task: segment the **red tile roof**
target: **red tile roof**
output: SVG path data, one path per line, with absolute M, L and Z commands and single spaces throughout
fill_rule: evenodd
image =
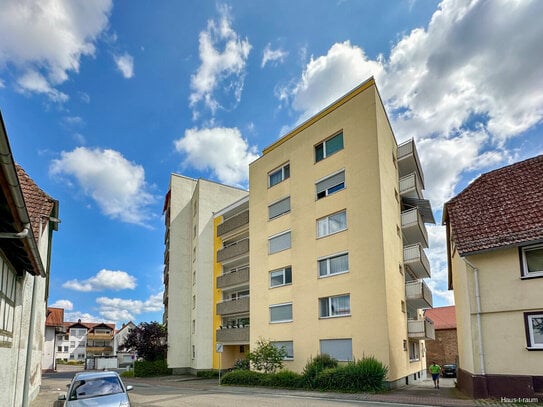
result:
M 444 211 L 444 223 L 449 223 L 452 233 L 452 238 L 460 255 L 467 254 L 543 240 L 543 154 L 535 157 L 482 175 L 455 197 L 445 204 Z
M 440 307 L 429 309 L 424 310 L 424 316 L 430 318 L 434 323 L 434 327 L 436 330 L 445 329 L 456 329 L 456 323 L 455 306 L 447 306 L 443 307 Z
M 45 324 L 46 326 L 55 327 L 63 327 L 64 311 L 64 309 L 60 308 L 47 307 L 47 315 Z
M 97 327 L 101 326 L 105 326 L 109 328 L 114 332 L 115 330 L 115 324 L 107 323 L 96 323 L 77 321 L 79 322 L 64 322 L 64 327 L 67 332 L 71 328 L 69 327 L 80 325 L 88 329 L 89 332 L 91 332 Z

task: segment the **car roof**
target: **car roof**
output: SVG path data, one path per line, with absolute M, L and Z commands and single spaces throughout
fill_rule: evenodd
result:
M 114 371 L 94 371 L 92 372 L 81 372 L 77 373 L 74 377 L 74 380 L 87 380 L 94 379 L 102 377 L 119 377 L 118 373 Z

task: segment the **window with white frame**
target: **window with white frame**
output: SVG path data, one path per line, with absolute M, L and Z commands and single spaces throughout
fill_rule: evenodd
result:
M 269 173 L 268 174 L 268 186 L 271 187 L 277 184 L 290 177 L 290 166 L 288 162 L 287 164 L 285 164 L 279 168 Z
M 527 342 L 528 349 L 538 349 L 543 350 L 543 311 L 538 312 L 530 312 L 524 313 Z
M 336 296 L 321 298 L 319 300 L 319 316 L 322 318 L 334 317 L 349 316 L 351 312 L 350 307 L 350 295 L 348 294 Z
M 272 254 L 284 250 L 291 248 L 291 232 L 287 231 L 275 236 L 270 237 L 268 240 L 269 254 Z
M 317 200 L 325 197 L 332 194 L 345 188 L 345 171 L 343 170 L 324 179 L 316 183 L 316 190 Z
M 349 268 L 348 253 L 343 253 L 323 258 L 318 260 L 319 277 L 324 277 L 337 274 L 349 272 Z
M 521 248 L 522 264 L 522 275 L 525 277 L 539 276 L 543 277 L 543 244 L 540 244 Z
M 322 237 L 342 231 L 347 229 L 347 225 L 346 210 L 342 211 L 317 220 L 317 236 L 318 238 Z
M 269 220 L 273 219 L 282 215 L 286 213 L 290 212 L 291 207 L 290 206 L 290 196 L 289 196 L 271 204 L 268 207 Z
M 331 155 L 338 151 L 342 150 L 344 148 L 343 139 L 343 134 L 342 132 L 334 136 L 315 146 L 315 161 L 318 162 Z
M 270 277 L 270 287 L 276 287 L 286 285 L 292 283 L 292 270 L 291 265 L 280 269 L 274 270 L 269 273 Z
M 292 303 L 287 303 L 283 304 L 278 304 L 269 306 L 270 312 L 270 322 L 274 323 L 283 322 L 289 322 L 293 320 L 292 307 Z
M 418 341 L 414 342 L 415 341 L 409 341 L 409 357 L 410 361 L 420 360 L 420 345 Z
M 12 267 L 0 256 L 0 346 L 5 347 L 11 347 L 13 343 L 14 321 L 16 294 L 16 274 Z
M 284 360 L 293 360 L 294 358 L 293 345 L 293 341 L 275 341 L 271 343 L 273 344 L 272 345 L 279 349 L 283 348 L 286 352 L 286 354 L 284 358 Z
M 346 338 L 344 339 L 326 339 L 320 340 L 320 354 L 327 354 L 339 361 L 348 361 L 353 360 L 352 349 L 352 338 Z

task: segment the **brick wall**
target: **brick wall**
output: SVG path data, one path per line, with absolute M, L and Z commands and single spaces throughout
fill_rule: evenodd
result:
M 435 331 L 435 340 L 428 340 L 425 342 L 426 346 L 426 359 L 429 366 L 434 361 L 442 366 L 448 363 L 456 363 L 458 354 L 458 346 L 457 342 L 456 329 L 443 329 Z

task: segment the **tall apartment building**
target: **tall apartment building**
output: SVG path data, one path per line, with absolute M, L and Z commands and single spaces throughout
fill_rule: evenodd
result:
M 249 233 L 250 237 L 250 342 L 253 347 L 260 336 L 287 348 L 286 368 L 300 372 L 311 357 L 325 352 L 343 362 L 372 354 L 389 367 L 388 379 L 391 386 L 403 384 L 426 371 L 424 339 L 434 339 L 432 321 L 423 319 L 420 309 L 432 305 L 431 292 L 422 279 L 430 276 L 430 266 L 423 249 L 429 245 L 424 222 L 434 222 L 429 202 L 423 199 L 423 174 L 413 141 L 397 145 L 374 80 L 371 78 L 264 150 L 262 156 L 250 165 Z
M 169 190 L 166 196 L 164 208 L 166 231 L 165 235 L 164 272 L 164 314 L 163 321 L 168 331 L 168 345 L 167 364 L 176 373 L 183 373 L 212 368 L 214 350 L 213 317 L 214 297 L 213 288 L 214 262 L 214 238 L 213 213 L 242 198 L 247 195 L 247 191 L 200 179 L 194 179 L 178 175 L 171 174 Z

